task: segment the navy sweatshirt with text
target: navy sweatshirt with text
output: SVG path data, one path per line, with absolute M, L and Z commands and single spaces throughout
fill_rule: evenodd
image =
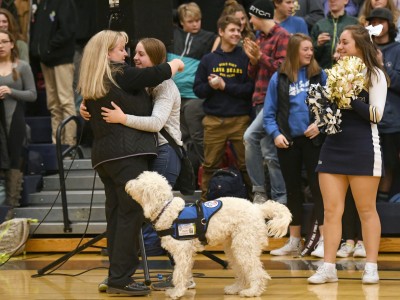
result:
M 204 111 L 206 115 L 211 115 L 221 117 L 229 117 L 246 115 L 250 114 L 251 108 L 251 99 L 254 88 L 254 82 L 247 74 L 247 68 L 249 60 L 241 47 L 237 47 L 231 52 L 224 52 L 219 46 L 215 51 L 204 56 L 201 60 L 196 73 L 194 85 L 194 91 L 197 96 L 205 99 L 204 106 Z M 226 84 L 224 91 L 216 90 L 211 87 L 208 82 L 208 75 L 215 74 L 223 78 Z

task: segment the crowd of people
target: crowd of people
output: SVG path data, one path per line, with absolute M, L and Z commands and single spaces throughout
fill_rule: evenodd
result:
M 376 201 L 388 201 L 398 191 L 400 172 L 400 0 L 222 0 L 206 7 L 207 1 L 173 1 L 177 18 L 172 26 L 174 42 L 166 47 L 157 39 L 146 38 L 139 41 L 131 58 L 135 68 L 126 63 L 128 37 L 125 32 L 105 30 L 78 41 L 79 27 L 76 0 L 37 0 L 33 4 L 29 46 L 19 32 L 17 19 L 6 9 L 0 8 L 0 100 L 0 164 L 7 190 L 6 204 L 15 207 L 18 203 L 23 166 L 23 144 L 26 138 L 23 103 L 36 100 L 35 73 L 40 69 L 43 74 L 54 142 L 58 124 L 78 111 L 90 123 L 93 136 L 91 143 L 93 164 L 105 186 L 108 248 L 110 259 L 109 273 L 102 285 L 102 291 L 144 296 L 150 292 L 147 287 L 130 279 L 138 265 L 138 234 L 143 221 L 142 209 L 129 198 L 124 189 L 125 183 L 145 170 L 154 170 L 165 176 L 173 187 L 180 170 L 180 156 L 167 141 L 172 138 L 177 145 L 185 147 L 192 161 L 203 201 L 207 199 L 208 183 L 214 172 L 221 167 L 228 141 L 235 156 L 235 165 L 243 177 L 250 201 L 260 204 L 271 199 L 287 205 L 293 216 L 287 243 L 282 248 L 271 250 L 270 255 L 288 255 L 301 252 L 303 202 L 314 202 L 314 212 L 321 236 L 312 254 L 325 261 L 308 281 L 314 284 L 337 281 L 335 257 L 367 257 L 362 282 L 368 284 L 379 283 L 377 263 L 380 235 L 380 221 L 376 209 Z M 363 90 L 342 112 L 341 132 L 325 135 L 306 102 L 310 84 L 326 85 L 329 70 L 347 56 L 359 58 L 365 65 Z M 73 145 L 76 141 L 76 128 L 69 124 L 63 134 L 63 143 Z M 372 35 L 370 29 L 381 29 Z M 164 288 L 172 286 L 170 281 Z

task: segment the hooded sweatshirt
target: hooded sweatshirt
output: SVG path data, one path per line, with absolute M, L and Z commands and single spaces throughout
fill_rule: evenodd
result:
M 251 99 L 254 88 L 254 82 L 247 74 L 247 68 L 249 60 L 241 47 L 237 47 L 231 52 L 224 52 L 219 46 L 215 51 L 204 56 L 200 63 L 195 76 L 194 89 L 195 94 L 200 98 L 206 98 L 203 106 L 205 114 L 222 117 L 229 117 L 247 115 L 251 112 Z M 211 87 L 208 82 L 208 75 L 214 74 L 224 79 L 226 85 L 224 90 L 216 90 Z

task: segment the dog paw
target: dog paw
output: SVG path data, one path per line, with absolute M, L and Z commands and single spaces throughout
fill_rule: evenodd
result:
M 167 296 L 172 299 L 178 299 L 180 298 L 185 294 L 185 290 L 182 290 L 174 288 L 173 289 L 169 289 L 165 291 L 166 296 Z
M 224 293 L 227 295 L 237 295 L 240 291 L 241 289 L 242 291 L 242 288 L 236 284 L 232 284 L 234 285 L 226 286 L 224 289 Z
M 260 291 L 258 291 L 252 288 L 248 289 L 245 289 L 240 291 L 239 294 L 240 297 L 257 297 L 261 296 L 262 292 Z

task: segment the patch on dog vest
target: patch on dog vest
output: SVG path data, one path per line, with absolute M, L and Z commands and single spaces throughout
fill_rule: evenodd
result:
M 180 240 L 199 238 L 202 243 L 205 244 L 207 243 L 205 236 L 207 230 L 208 224 L 211 218 L 222 206 L 222 201 L 218 200 L 213 200 L 202 203 L 196 202 L 195 204 L 191 204 L 185 207 L 180 213 L 177 219 L 173 223 L 170 229 L 162 230 L 157 232 L 160 237 L 170 235 L 174 238 Z

